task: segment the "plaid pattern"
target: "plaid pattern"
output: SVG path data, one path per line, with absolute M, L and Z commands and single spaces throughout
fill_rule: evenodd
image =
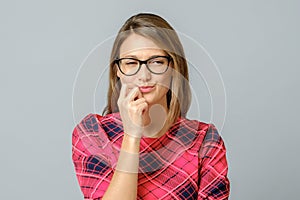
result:
M 138 180 L 138 195 L 137 199 L 149 200 L 162 199 L 178 199 L 199 200 L 228 199 L 229 195 L 229 181 L 227 177 L 227 172 L 228 168 L 226 158 L 226 150 L 222 139 L 213 124 L 208 124 L 194 120 L 189 120 L 185 118 L 180 118 L 172 126 L 167 133 L 159 138 L 142 138 L 140 146 L 140 160 Z M 80 187 L 85 199 L 101 199 L 109 184 L 116 166 L 123 136 L 123 131 L 122 122 L 119 113 L 114 113 L 105 116 L 101 116 L 96 114 L 89 114 L 74 128 L 72 139 L 72 157 L 77 177 Z

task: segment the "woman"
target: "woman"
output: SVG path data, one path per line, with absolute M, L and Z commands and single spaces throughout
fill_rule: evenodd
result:
M 187 62 L 185 58 L 183 48 L 175 31 L 165 20 L 156 15 L 143 13 L 130 17 L 121 28 L 115 40 L 111 54 L 110 75 L 110 81 L 107 105 L 102 116 L 95 114 L 89 114 L 74 128 L 72 141 L 73 149 L 72 156 L 79 184 L 85 199 L 178 199 L 228 199 L 229 193 L 229 181 L 227 177 L 227 166 L 225 146 L 214 125 L 185 118 L 190 105 L 191 97 L 189 83 Z

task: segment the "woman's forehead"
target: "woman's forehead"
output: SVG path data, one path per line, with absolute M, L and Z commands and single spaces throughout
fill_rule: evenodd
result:
M 162 49 L 151 40 L 142 36 L 136 34 L 132 34 L 127 38 L 126 38 L 120 47 L 120 57 L 129 56 L 142 58 L 145 56 L 159 55 L 165 55 L 165 51 Z

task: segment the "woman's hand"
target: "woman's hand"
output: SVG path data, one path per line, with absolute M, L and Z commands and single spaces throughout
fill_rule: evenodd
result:
M 120 115 L 123 123 L 124 133 L 125 133 L 131 136 L 140 138 L 142 136 L 144 127 L 143 126 L 143 121 L 144 115 L 148 109 L 148 105 L 145 99 L 143 98 L 141 93 L 138 87 L 131 88 L 126 84 L 122 84 L 122 88 L 121 89 L 119 98 L 117 103 L 119 107 Z

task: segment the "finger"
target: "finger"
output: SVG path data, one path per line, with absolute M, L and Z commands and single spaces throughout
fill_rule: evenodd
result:
M 122 84 L 119 97 L 124 98 L 126 97 L 127 84 Z
M 143 96 L 140 90 L 138 90 L 138 99 L 143 98 Z
M 126 91 L 126 95 L 124 96 L 128 96 L 132 90 L 136 87 L 136 85 L 132 83 L 126 83 L 127 87 Z
M 136 100 L 131 102 L 131 105 L 134 106 L 138 105 L 142 103 L 146 102 L 145 98 L 140 98 Z
M 138 112 L 141 114 L 142 114 L 147 111 L 148 107 L 148 105 L 145 101 L 144 103 L 141 103 L 138 108 Z
M 140 92 L 138 87 L 136 87 L 132 89 L 128 95 L 128 100 L 130 101 L 134 101 L 138 99 L 140 99 L 138 98 L 142 96 L 139 94 Z

